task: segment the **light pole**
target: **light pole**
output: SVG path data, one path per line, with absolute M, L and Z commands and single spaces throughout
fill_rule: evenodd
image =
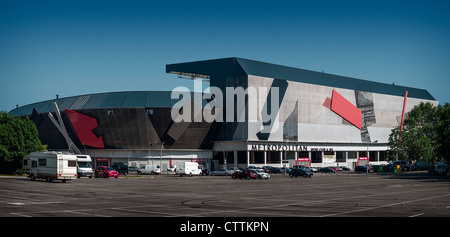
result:
M 161 162 L 162 158 L 162 151 L 164 143 L 164 142 L 161 143 L 160 154 L 160 169 L 162 172 L 162 160 Z

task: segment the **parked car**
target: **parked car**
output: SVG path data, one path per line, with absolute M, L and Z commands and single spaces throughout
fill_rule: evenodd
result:
M 301 169 L 293 169 L 289 172 L 289 176 L 292 178 L 293 177 L 303 176 L 305 178 L 309 177 L 310 178 L 312 177 L 313 173 L 311 171 L 304 168 L 303 169 L 299 168 Z
M 340 171 L 342 170 L 338 167 L 327 167 L 334 170 L 336 171 L 334 172 Z
M 245 169 L 241 171 L 237 171 L 235 172 L 230 176 L 234 179 L 238 178 L 240 179 L 244 178 L 249 179 L 254 179 L 258 178 L 257 172 L 253 170 L 247 169 Z
M 358 173 L 364 173 L 371 172 L 372 168 L 369 166 L 359 166 L 355 167 L 355 172 Z
M 141 173 L 140 168 L 136 167 L 128 167 L 128 174 L 132 173 L 139 174 Z
M 283 173 L 280 168 L 275 167 L 271 167 L 270 169 L 269 167 L 270 173 Z
M 112 167 L 111 168 L 118 172 L 118 173 L 126 176 L 128 173 L 128 166 L 123 164 L 114 164 L 110 166 Z
M 209 169 L 203 168 L 202 171 L 202 176 L 207 176 L 211 174 L 211 171 L 207 170 Z
M 273 167 L 270 166 L 264 166 L 262 167 L 266 173 L 270 173 L 270 169 Z
M 161 170 L 159 165 L 144 165 L 140 167 L 140 174 L 149 174 L 153 175 L 157 174 L 161 174 Z
M 231 175 L 231 171 L 230 170 L 222 169 L 218 169 L 220 170 L 213 171 L 212 170 L 210 174 L 213 176 L 214 175 L 220 176 L 219 175 L 223 176 L 227 176 Z
M 169 167 L 168 170 L 168 171 L 175 172 L 176 170 L 177 165 L 173 165 Z
M 325 173 L 335 173 L 336 171 L 335 170 L 328 167 L 324 167 L 320 169 L 320 172 Z
M 254 172 L 255 170 L 258 176 L 257 178 L 260 179 L 268 179 L 270 178 L 270 174 L 265 172 L 263 169 L 255 169 Z
M 107 178 L 112 177 L 117 178 L 119 177 L 119 173 L 111 167 L 105 166 L 100 166 L 96 168 L 95 172 L 95 176 L 96 178 L 101 177 Z

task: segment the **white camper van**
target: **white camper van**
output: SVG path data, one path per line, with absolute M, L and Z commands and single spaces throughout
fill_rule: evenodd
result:
M 77 177 L 79 178 L 84 176 L 87 177 L 92 178 L 94 173 L 93 169 L 92 168 L 92 160 L 90 156 L 88 155 L 76 155 L 77 159 Z
M 176 170 L 176 174 L 181 175 L 179 176 L 188 175 L 190 176 L 195 175 L 202 175 L 202 171 L 198 163 L 196 162 L 185 162 L 185 163 L 178 166 L 177 166 Z
M 67 180 L 76 179 L 77 177 L 77 156 L 73 154 L 64 153 L 48 152 L 32 152 L 28 158 L 32 162 L 33 166 L 29 172 L 29 176 L 31 180 L 40 179 L 44 179 L 48 181 L 55 180 L 61 180 L 64 184 Z
M 139 172 L 137 173 L 142 174 L 161 174 L 161 170 L 159 165 L 146 165 L 141 167 Z

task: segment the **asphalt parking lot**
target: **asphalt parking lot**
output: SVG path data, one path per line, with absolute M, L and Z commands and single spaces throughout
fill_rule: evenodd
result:
M 315 173 L 313 178 L 290 178 L 281 174 L 274 175 L 268 180 L 234 180 L 226 176 L 182 177 L 174 175 L 163 175 L 145 176 L 138 178 L 129 177 L 111 178 L 83 178 L 65 183 L 59 182 L 31 181 L 25 178 L 0 177 L 0 217 L 7 217 L 450 217 L 450 179 L 446 177 L 429 176 L 423 173 L 407 174 L 356 174 L 352 172 L 343 172 L 334 174 Z

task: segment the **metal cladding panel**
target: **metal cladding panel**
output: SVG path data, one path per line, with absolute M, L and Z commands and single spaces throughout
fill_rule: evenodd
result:
M 126 95 L 123 101 L 121 106 L 124 107 L 145 107 L 146 105 L 148 91 L 137 91 L 135 92 L 130 92 L 126 93 Z
M 117 92 L 115 93 L 109 93 L 100 107 L 103 108 L 114 108 L 121 107 L 124 100 L 127 94 L 127 92 Z
M 360 110 L 354 105 L 334 90 L 333 89 L 332 95 L 331 106 L 331 110 L 333 111 L 352 124 L 361 129 L 362 125 L 361 114 L 362 116 L 361 110 Z
M 100 94 L 93 94 L 90 98 L 85 104 L 82 108 L 84 109 L 99 108 L 100 108 L 106 98 L 107 98 L 108 94 L 109 93 L 104 93 Z

